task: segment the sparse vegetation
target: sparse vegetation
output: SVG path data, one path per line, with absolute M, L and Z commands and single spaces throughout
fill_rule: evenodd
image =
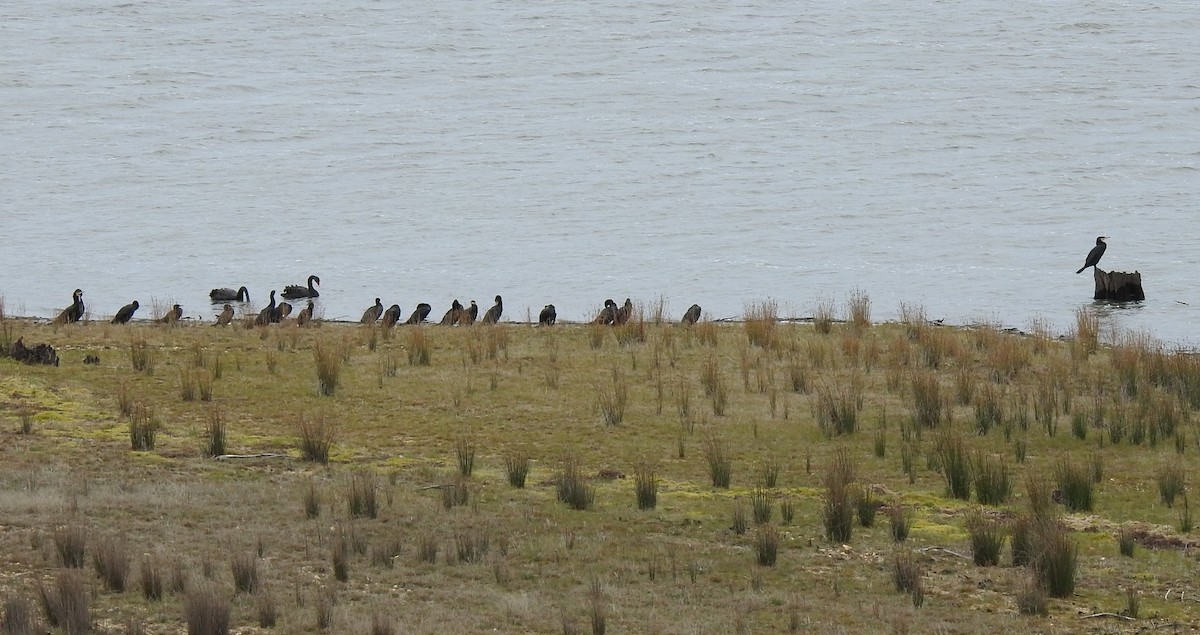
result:
M 560 610 L 585 633 L 591 621 L 590 579 L 602 585 L 597 622 L 616 631 L 778 632 L 820 629 L 805 617 L 816 614 L 847 631 L 1012 631 L 1047 629 L 1016 613 L 1055 611 L 1054 631 L 1083 632 L 1103 621 L 1070 619 L 1084 610 L 1172 617 L 1185 605 L 1151 600 L 1190 565 L 1191 517 L 1183 502 L 1197 445 L 1200 361 L 1151 343 L 1122 340 L 1120 352 L 1098 341 L 1091 354 L 1057 334 L 1026 337 L 988 326 L 969 330 L 935 326 L 911 307 L 905 323 L 855 325 L 854 310 L 840 306 L 829 336 L 777 316 L 766 335 L 711 320 L 685 328 L 668 319 L 621 330 L 601 325 L 602 346 L 590 348 L 588 327 L 563 323 L 546 329 L 504 323 L 484 329 L 399 325 L 371 347 L 369 330 L 328 321 L 301 330 L 290 323 L 247 329 L 89 325 L 55 330 L 5 318 L 12 340 L 46 341 L 65 353 L 60 367 L 27 367 L 0 359 L 0 419 L 9 432 L 3 483 L 10 563 L 27 583 L 10 585 L 10 599 L 53 597 L 61 565 L 75 561 L 95 631 L 182 632 L 192 596 L 207 587 L 232 616 L 223 628 L 311 632 L 324 584 L 346 600 L 325 605 L 329 633 L 373 631 L 372 616 L 404 604 L 380 630 L 547 631 L 558 627 Z M 909 556 L 927 569 L 913 598 L 919 614 L 884 597 L 895 540 L 914 540 Z M 107 537 L 119 537 L 136 563 L 121 593 L 105 579 Z M 333 395 L 319 395 L 313 370 L 317 343 L 336 349 L 341 372 Z M 619 426 L 597 422 L 597 386 L 611 392 L 615 370 L 628 396 Z M 1038 580 L 1023 590 L 1021 570 L 992 566 L 997 554 L 974 536 L 984 524 Z M 156 422 L 154 445 L 132 453 L 124 433 L 134 414 Z M 258 590 L 233 597 L 232 559 L 257 563 Z M 1071 513 L 1074 480 L 1091 485 L 1092 511 Z M 131 340 L 137 337 L 157 373 L 131 371 Z M 427 346 L 428 361 L 402 365 L 417 331 Z M 890 527 L 845 533 L 877 509 Z M 399 600 L 400 588 L 445 599 L 435 603 Z M 471 478 L 464 478 L 458 443 L 469 438 Z M 32 617 L 38 632 L 65 630 L 46 615 Z M 195 383 L 193 401 L 181 400 L 185 376 Z M 951 482 L 969 484 L 968 494 L 955 501 Z M 1073 464 L 1080 478 L 1060 481 L 1065 464 Z M 216 384 L 212 403 L 204 404 L 205 379 Z M 553 345 L 553 382 L 545 373 Z

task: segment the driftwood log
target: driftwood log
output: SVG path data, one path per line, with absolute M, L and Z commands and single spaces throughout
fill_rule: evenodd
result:
M 1111 271 L 1107 273 L 1094 266 L 1095 293 L 1094 300 L 1127 301 L 1138 301 L 1145 300 L 1140 273 L 1136 271 L 1132 273 Z
M 9 352 L 10 356 L 14 359 L 29 364 L 42 364 L 59 366 L 59 359 L 54 348 L 47 344 L 38 344 L 31 348 L 24 345 L 23 338 L 19 338 L 12 346 Z

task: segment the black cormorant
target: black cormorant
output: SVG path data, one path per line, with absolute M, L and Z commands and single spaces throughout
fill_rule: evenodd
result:
M 386 328 L 391 328 L 400 321 L 401 310 L 398 304 L 393 304 L 382 314 L 382 325 Z
M 460 302 L 456 298 L 452 303 L 452 307 L 445 313 L 440 323 L 442 325 L 453 325 L 457 323 L 464 309 Z
M 604 307 L 592 323 L 610 325 L 615 323 L 617 311 L 618 309 L 616 303 L 611 299 L 605 299 Z
M 431 306 L 427 303 L 419 303 L 414 311 L 406 321 L 405 324 L 419 324 L 425 321 L 431 311 Z
M 124 324 L 129 322 L 135 312 L 139 308 L 140 304 L 136 300 L 126 305 L 119 310 L 111 321 L 112 324 Z
M 1096 238 L 1096 244 L 1087 255 L 1084 266 L 1075 273 L 1079 274 L 1089 267 L 1095 267 L 1105 252 L 1107 244 L 1103 241 L 1106 237 L 1101 236 Z
M 384 309 L 380 299 L 382 298 L 376 297 L 374 305 L 365 310 L 360 320 L 360 324 L 373 324 L 378 320 Z
M 65 324 L 77 322 L 81 320 L 85 311 L 85 307 L 82 299 L 83 291 L 77 288 L 73 293 L 73 301 L 71 305 L 62 311 L 59 315 L 53 322 L 55 324 Z
M 554 325 L 556 321 L 556 310 L 553 304 L 548 304 L 543 308 L 539 314 L 539 325 L 546 326 Z
M 497 295 L 494 299 L 496 303 L 486 311 L 481 321 L 484 324 L 496 324 L 498 321 L 503 311 L 503 305 L 501 296 Z
M 276 291 L 271 289 L 270 296 L 270 300 L 268 306 L 261 310 L 255 321 L 255 325 L 264 326 L 274 322 L 275 322 L 275 315 L 277 315 L 277 308 L 275 299 Z

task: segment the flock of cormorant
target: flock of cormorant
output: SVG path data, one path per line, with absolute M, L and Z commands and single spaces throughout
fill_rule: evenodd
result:
M 466 308 L 456 299 L 440 321 L 439 325 L 473 325 L 477 320 L 482 324 L 498 324 L 503 312 L 503 301 L 501 295 L 495 295 L 494 303 L 479 319 L 479 307 L 473 299 Z M 214 305 L 224 303 L 222 312 L 215 317 L 218 326 L 231 324 L 236 314 L 230 302 L 246 303 L 250 301 L 250 294 L 245 285 L 236 290 L 229 288 L 213 288 L 209 295 Z M 319 297 L 319 291 L 313 286 L 320 284 L 319 276 L 308 276 L 307 286 L 287 285 L 281 294 L 284 299 L 307 299 L 307 304 L 297 316 L 296 323 L 302 327 L 312 320 L 314 308 L 313 298 Z M 360 324 L 373 324 L 382 319 L 382 325 L 389 328 L 400 322 L 401 310 L 397 303 L 385 309 L 380 298 L 376 296 L 374 304 L 365 310 L 360 320 Z M 593 321 L 598 324 L 619 325 L 628 322 L 633 313 L 633 303 L 628 297 L 620 307 L 611 299 L 606 300 L 603 308 Z M 276 290 L 271 290 L 268 305 L 259 312 L 253 323 L 262 326 L 281 322 L 291 314 L 293 307 L 289 302 L 276 303 Z M 72 304 L 61 312 L 53 324 L 66 324 L 80 321 L 84 314 L 83 290 L 75 289 Z M 121 308 L 111 320 L 111 324 L 124 324 L 130 321 L 140 306 L 136 300 Z M 419 303 L 404 324 L 420 324 L 426 321 L 432 309 L 428 303 Z M 548 304 L 539 312 L 539 326 L 550 326 L 556 324 L 557 316 L 554 304 Z M 701 307 L 694 303 L 686 312 L 681 323 L 687 325 L 695 324 L 700 319 Z M 182 319 L 183 312 L 180 304 L 176 304 L 157 322 L 171 323 Z
M 312 320 L 314 307 L 313 299 L 320 295 L 314 285 L 320 285 L 320 277 L 310 274 L 305 285 L 287 285 L 280 295 L 287 300 L 308 299 L 306 307 L 300 311 L 296 319 L 297 325 L 304 326 Z M 605 300 L 604 307 L 592 321 L 597 324 L 618 325 L 626 323 L 633 314 L 633 304 L 628 297 L 620 307 L 611 299 Z M 384 327 L 391 327 L 399 322 L 401 311 L 398 303 L 384 309 L 381 299 L 377 297 L 374 304 L 365 310 L 360 320 L 361 324 L 373 324 L 382 319 Z M 456 298 L 439 323 L 441 325 L 473 325 L 478 317 L 479 307 L 473 299 L 466 308 Z M 278 323 L 292 314 L 293 306 L 287 302 L 276 303 L 276 291 L 271 290 L 269 303 L 255 318 L 255 325 Z M 52 323 L 65 324 L 80 321 L 84 314 L 83 291 L 75 289 L 72 304 L 63 310 Z M 209 295 L 213 303 L 250 301 L 249 291 L 244 285 L 236 290 L 229 288 L 213 288 Z M 1097 265 L 1106 250 L 1105 236 L 1100 236 L 1086 257 L 1084 265 L 1076 273 Z M 496 324 L 504 310 L 501 296 L 497 295 L 493 306 L 487 310 L 479 321 L 483 324 Z M 121 308 L 111 320 L 112 324 L 124 324 L 130 321 L 140 305 L 136 300 Z M 428 303 L 419 303 L 404 324 L 419 324 L 426 321 L 432 309 Z M 555 324 L 557 318 L 555 306 L 549 303 L 539 312 L 539 326 L 549 326 Z M 680 323 L 687 325 L 695 324 L 700 319 L 701 307 L 694 303 L 684 315 Z M 217 318 L 216 325 L 229 325 L 235 314 L 232 304 L 226 303 Z M 183 313 L 180 305 L 175 304 L 158 322 L 169 323 L 180 320 Z

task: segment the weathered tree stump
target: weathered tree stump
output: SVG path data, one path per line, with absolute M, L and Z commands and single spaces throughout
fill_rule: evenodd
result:
M 23 338 L 19 338 L 12 346 L 9 352 L 11 357 L 16 360 L 29 364 L 42 364 L 59 366 L 59 359 L 54 348 L 47 344 L 38 344 L 31 348 L 24 345 Z
M 1122 301 L 1140 301 L 1146 299 L 1142 286 L 1140 273 L 1136 271 L 1132 273 L 1122 272 L 1105 272 L 1095 266 L 1094 271 L 1095 288 L 1094 299 L 1099 300 Z

